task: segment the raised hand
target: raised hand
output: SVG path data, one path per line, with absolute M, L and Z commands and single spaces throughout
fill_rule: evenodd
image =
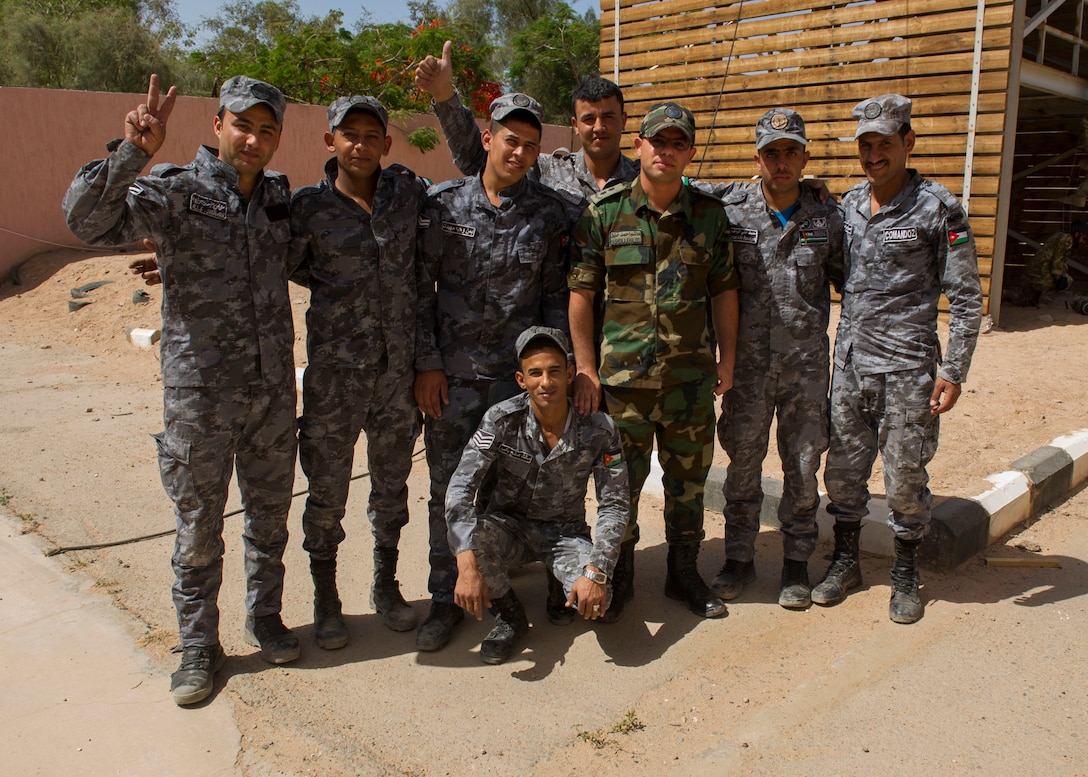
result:
M 415 82 L 417 86 L 430 93 L 436 102 L 444 102 L 452 98 L 456 92 L 453 83 L 452 64 L 451 60 L 452 44 L 448 39 L 444 44 L 441 59 L 429 55 L 422 60 L 416 69 Z
M 150 76 L 147 100 L 125 116 L 125 139 L 150 155 L 154 155 L 161 147 L 165 139 L 166 131 L 166 123 L 173 109 L 177 94 L 176 86 L 171 86 L 163 98 L 160 94 L 159 78 L 155 73 Z

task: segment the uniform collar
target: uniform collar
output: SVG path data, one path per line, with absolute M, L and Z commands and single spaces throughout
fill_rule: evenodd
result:
M 207 145 L 201 145 L 194 161 L 195 166 L 217 178 L 222 179 L 237 189 L 240 177 L 238 171 L 232 166 L 218 158 L 218 149 Z M 258 175 L 254 187 L 255 193 L 265 178 L 263 169 Z
M 678 196 L 668 207 L 664 213 L 675 216 L 686 216 L 690 209 L 691 195 L 687 184 L 682 184 Z M 657 212 L 655 208 L 650 204 L 648 197 L 641 184 L 640 178 L 636 176 L 631 183 L 631 198 L 636 212 L 646 210 Z

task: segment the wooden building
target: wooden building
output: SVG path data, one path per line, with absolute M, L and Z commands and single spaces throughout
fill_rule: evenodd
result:
M 751 0 L 709 6 L 707 0 L 601 0 L 601 71 L 622 86 L 627 104 L 629 145 L 648 106 L 661 99 L 674 99 L 696 112 L 701 150 L 688 170 L 696 177 L 733 179 L 754 173 L 754 124 L 772 106 L 794 107 L 805 117 L 812 159 L 805 173 L 823 178 L 837 195 L 860 179 L 851 109 L 861 99 L 889 92 L 905 94 L 914 100 L 913 123 L 919 137 L 910 164 L 959 195 L 968 209 L 977 242 L 987 310 L 998 319 L 1001 287 L 1049 234 L 1088 217 L 1085 212 L 1088 164 L 1082 125 L 1088 96 L 1088 56 L 1083 56 L 1086 0 L 867 0 L 845 3 L 834 0 Z

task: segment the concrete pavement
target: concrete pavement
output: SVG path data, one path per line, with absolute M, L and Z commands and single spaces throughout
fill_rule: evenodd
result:
M 231 700 L 217 693 L 198 714 L 176 707 L 168 693 L 169 675 L 153 665 L 136 644 L 136 635 L 108 596 L 94 592 L 88 578 L 66 572 L 62 560 L 45 558 L 35 536 L 18 534 L 17 520 L 5 513 L 0 519 L 0 675 L 3 679 L 4 699 L 0 707 L 0 727 L 5 741 L 2 771 L 6 775 L 54 777 L 65 774 L 93 777 L 112 775 L 167 777 L 171 775 L 237 775 L 241 737 L 233 718 Z

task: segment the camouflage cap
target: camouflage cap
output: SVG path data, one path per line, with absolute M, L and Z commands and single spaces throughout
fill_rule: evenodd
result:
M 571 347 L 567 335 L 562 331 L 556 328 L 540 326 L 534 326 L 526 329 L 518 336 L 515 346 L 516 357 L 520 362 L 523 352 L 534 339 L 543 338 L 548 340 L 559 348 L 569 358 Z
M 272 111 L 277 121 L 282 125 L 286 102 L 284 95 L 275 87 L 268 83 L 244 76 L 235 76 L 225 81 L 220 90 L 220 109 L 224 109 L 236 114 L 242 113 L 258 104 L 267 105 Z
M 768 111 L 760 118 L 756 126 L 756 147 L 758 151 L 773 142 L 780 140 L 790 140 L 807 146 L 807 140 L 804 122 L 800 114 L 790 108 L 776 108 Z
M 491 120 L 499 122 L 516 113 L 523 112 L 538 128 L 542 128 L 543 122 L 543 111 L 541 105 L 533 98 L 521 93 L 509 93 L 499 97 L 492 101 L 489 110 Z
M 350 111 L 357 110 L 367 112 L 378 118 L 382 125 L 383 130 L 387 130 L 388 122 L 388 112 L 379 100 L 370 96 L 354 95 L 337 98 L 328 108 L 327 115 L 330 131 L 334 131 L 339 126 Z
M 887 94 L 861 101 L 853 108 L 852 115 L 859 120 L 855 135 L 855 139 L 867 133 L 874 132 L 885 136 L 895 134 L 905 125 L 910 125 L 912 100 L 897 94 Z
M 695 120 L 691 111 L 673 102 L 661 102 L 652 106 L 641 124 L 639 135 L 644 138 L 651 138 L 667 128 L 675 128 L 681 130 L 693 143 L 695 139 Z

